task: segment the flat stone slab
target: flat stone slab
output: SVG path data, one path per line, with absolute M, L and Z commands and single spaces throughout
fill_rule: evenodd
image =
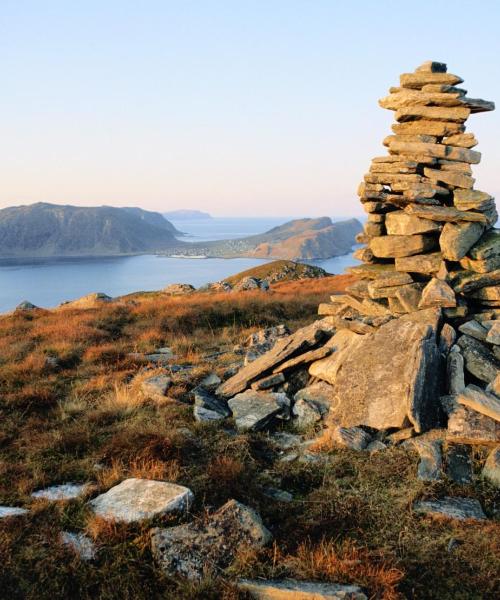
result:
M 243 391 L 253 382 L 270 373 L 274 368 L 288 359 L 307 352 L 317 346 L 320 342 L 325 341 L 331 336 L 332 328 L 326 320 L 319 320 L 310 325 L 300 329 L 290 335 L 278 340 L 273 348 L 247 365 L 235 375 L 219 386 L 217 394 L 224 397 L 230 397 Z
M 497 421 L 500 422 L 500 398 L 483 390 L 477 386 L 471 384 L 464 389 L 458 396 L 457 400 L 459 404 L 461 404 Z
M 18 507 L 0 506 L 0 519 L 3 518 L 26 515 L 30 512 L 26 509 Z
M 130 478 L 113 487 L 105 493 L 98 496 L 88 503 L 96 515 L 104 519 L 129 523 L 141 521 L 173 512 L 180 512 L 186 510 L 194 499 L 193 493 L 186 487 L 171 483 L 146 479 Z
M 237 585 L 241 590 L 247 592 L 254 598 L 258 600 L 367 600 L 367 596 L 363 592 L 361 588 L 355 585 L 348 585 L 332 583 L 323 583 L 288 580 L 255 580 L 241 579 Z
M 50 487 L 33 492 L 31 496 L 38 499 L 40 498 L 52 501 L 63 501 L 77 498 L 88 492 L 91 486 L 87 483 L 81 484 L 68 483 L 68 484 L 55 485 Z
M 436 330 L 430 319 L 434 315 L 420 310 L 422 320 L 418 322 L 420 315 L 416 314 L 410 319 L 395 319 L 381 326 L 376 332 L 365 335 L 358 335 L 346 330 L 339 330 L 332 340 L 333 355 L 311 364 L 309 373 L 326 381 L 332 385 L 332 399 L 328 422 L 335 426 L 348 427 L 363 425 L 377 429 L 403 428 L 413 424 L 418 433 L 436 425 L 438 410 L 438 393 L 441 370 L 441 359 L 435 336 Z
M 199 387 L 194 390 L 194 400 L 195 404 L 193 408 L 193 413 L 196 421 L 201 422 L 209 422 L 222 420 L 232 415 L 226 401 L 217 397 L 207 390 L 201 387 Z
M 476 499 L 466 498 L 460 498 L 446 497 L 442 499 L 416 502 L 413 507 L 415 512 L 422 513 L 435 518 L 445 518 L 457 520 L 466 520 L 470 519 L 477 520 L 486 520 L 487 518 L 480 504 Z
M 275 417 L 282 416 L 288 417 L 291 405 L 290 399 L 283 393 L 274 393 L 262 391 L 247 390 L 247 391 L 236 395 L 235 397 L 229 400 L 228 404 L 235 420 L 236 427 L 242 431 L 259 431 L 266 428 L 272 421 Z

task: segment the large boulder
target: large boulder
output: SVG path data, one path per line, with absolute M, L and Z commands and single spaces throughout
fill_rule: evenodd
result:
M 333 425 L 348 427 L 363 425 L 378 429 L 403 428 L 412 424 L 417 432 L 424 431 L 437 425 L 439 417 L 439 392 L 442 375 L 442 360 L 436 341 L 436 324 L 425 310 L 425 315 L 393 320 L 383 325 L 372 334 L 360 335 L 341 329 L 332 339 L 330 345 L 336 349 L 331 356 L 311 364 L 310 375 L 321 378 L 333 386 L 329 419 Z
M 234 500 L 230 500 L 218 511 L 204 520 L 196 521 L 192 523 L 164 529 L 156 528 L 151 531 L 151 543 L 153 555 L 161 567 L 167 574 L 175 576 L 180 575 L 191 580 L 197 580 L 226 568 L 231 564 L 238 549 L 245 547 L 252 549 L 258 549 L 268 544 L 273 537 L 263 524 L 259 515 L 252 509 Z

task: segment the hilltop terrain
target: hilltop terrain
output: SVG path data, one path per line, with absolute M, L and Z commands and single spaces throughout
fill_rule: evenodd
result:
M 236 420 L 210 421 L 222 404 L 204 405 L 220 381 L 230 383 L 239 369 L 281 339 L 291 339 L 315 320 L 318 305 L 357 281 L 350 275 L 274 283 L 268 291 L 193 292 L 177 297 L 162 292 L 113 299 L 97 294 L 90 300 L 49 311 L 23 306 L 12 315 L 0 317 L 0 447 L 1 453 L 0 504 L 15 507 L 17 516 L 0 519 L 0 596 L 11 600 L 57 598 L 156 598 L 241 600 L 251 598 L 238 582 L 243 578 L 284 579 L 349 584 L 359 598 L 494 598 L 498 525 L 493 521 L 432 523 L 409 509 L 416 499 L 455 494 L 464 488 L 447 479 L 429 483 L 416 478 L 419 458 L 412 446 L 395 441 L 377 453 L 336 445 L 316 450 L 310 445 L 324 426 L 314 419 L 303 429 L 280 413 L 271 425 L 243 430 Z M 194 494 L 188 511 L 163 515 L 131 523 L 113 522 L 95 512 L 105 492 L 131 480 L 169 481 Z M 170 573 L 188 563 L 200 544 L 206 544 L 204 523 L 213 527 L 206 556 L 221 562 L 218 570 L 197 580 Z M 495 512 L 495 488 L 476 478 L 466 486 L 468 497 L 478 499 L 489 513 Z M 239 510 L 251 527 L 243 543 L 235 541 L 231 514 Z M 175 562 L 163 562 L 161 546 L 165 531 L 182 537 L 175 542 Z M 288 395 L 306 382 L 289 380 Z M 268 545 L 258 542 L 261 533 Z
M 161 251 L 177 242 L 176 236 L 183 234 L 158 213 L 146 211 L 139 208 L 89 207 L 62 206 L 45 203 L 38 203 L 33 205 L 13 207 L 0 210 L 0 256 L 7 257 L 78 256 L 134 254 Z

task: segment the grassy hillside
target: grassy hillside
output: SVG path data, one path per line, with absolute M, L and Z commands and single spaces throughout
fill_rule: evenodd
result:
M 417 455 L 397 447 L 374 455 L 344 450 L 329 450 L 327 463 L 282 463 L 265 433 L 235 434 L 219 426 L 197 424 L 193 421 L 189 392 L 206 374 L 214 371 L 221 375 L 240 358 L 231 350 L 257 328 L 286 322 L 292 330 L 314 319 L 318 303 L 343 290 L 350 278 L 343 276 L 275 284 L 271 293 L 194 294 L 183 297 L 145 296 L 88 309 L 23 312 L 0 318 L 0 504 L 31 507 L 29 516 L 0 521 L 0 598 L 18 599 L 99 598 L 141 599 L 166 598 L 227 600 L 246 597 L 230 583 L 240 576 L 288 577 L 363 584 L 375 598 L 431 598 L 448 599 L 494 598 L 498 567 L 498 523 L 432 523 L 413 514 L 408 508 L 414 499 L 447 493 L 477 497 L 491 513 L 498 500 L 489 486 L 479 483 L 462 488 L 449 483 L 425 484 L 416 479 Z M 31 492 L 44 486 L 71 481 L 94 481 L 96 491 L 104 491 L 129 475 L 177 482 L 193 489 L 195 518 L 233 498 L 257 509 L 276 539 L 273 546 L 256 554 L 242 550 L 230 570 L 196 585 L 163 575 L 151 558 L 149 542 L 149 528 L 164 521 L 134 526 L 108 524 L 92 516 L 83 499 L 55 504 L 30 498 Z M 153 351 L 160 346 L 170 346 L 177 356 L 176 364 L 193 366 L 190 371 L 174 373 L 168 399 L 155 402 L 144 398 L 133 381 L 146 368 L 128 353 Z M 59 533 L 62 529 L 90 534 L 100 549 L 94 563 L 82 562 L 60 544 Z M 262 496 L 262 484 L 277 479 L 295 498 L 287 505 Z M 447 550 L 451 539 L 458 540 L 452 551 Z

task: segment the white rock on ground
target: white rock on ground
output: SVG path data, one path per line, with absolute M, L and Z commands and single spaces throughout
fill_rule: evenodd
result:
M 94 559 L 97 551 L 94 543 L 89 537 L 81 533 L 75 533 L 64 531 L 61 534 L 61 543 L 69 548 L 83 560 L 89 561 Z
M 63 501 L 77 498 L 83 495 L 89 491 L 91 486 L 88 483 L 82 484 L 67 483 L 53 486 L 33 492 L 31 496 L 38 499 L 40 498 L 52 501 Z
M 98 496 L 88 503 L 96 515 L 108 520 L 114 520 L 129 523 L 146 520 L 161 515 L 174 512 L 180 512 L 188 508 L 194 497 L 192 492 L 186 487 L 166 482 L 134 478 L 130 478 L 113 487 L 105 493 Z
M 254 598 L 258 600 L 367 600 L 367 597 L 357 585 L 347 585 L 331 583 L 323 583 L 286 580 L 275 581 L 271 580 L 249 580 L 243 579 L 238 582 L 238 587 L 242 590 L 248 592 Z
M 0 506 L 0 519 L 3 518 L 11 517 L 16 516 L 21 516 L 26 514 L 29 512 L 28 510 L 23 508 L 17 507 Z

